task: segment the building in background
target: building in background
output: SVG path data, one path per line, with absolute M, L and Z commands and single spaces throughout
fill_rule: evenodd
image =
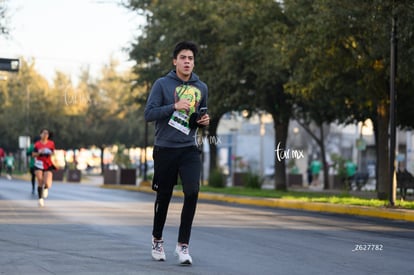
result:
M 244 171 L 250 171 L 264 177 L 274 174 L 274 164 L 277 159 L 276 153 L 275 134 L 272 117 L 268 114 L 264 113 L 254 115 L 248 118 L 239 113 L 232 112 L 226 114 L 221 118 L 217 132 L 218 138 L 221 142 L 217 144 L 218 156 L 218 163 L 226 175 L 231 177 L 233 172 Z M 372 122 L 368 120 L 355 125 L 345 125 L 332 124 L 324 126 L 326 157 L 328 164 L 332 163 L 332 155 L 335 154 L 357 165 L 357 171 L 368 174 L 371 182 L 375 185 L 376 154 L 375 149 L 375 139 Z M 320 149 L 315 141 L 307 131 L 299 125 L 296 121 L 292 120 L 289 126 L 288 138 L 285 150 L 302 152 L 302 154 L 297 154 L 294 163 L 298 173 L 302 174 L 305 182 L 308 163 L 315 157 L 320 157 Z M 414 137 L 411 131 L 397 131 L 397 160 L 399 167 L 405 167 L 409 172 L 414 173 L 414 154 L 413 149 Z M 312 124 L 309 128 L 316 134 L 320 131 Z M 288 170 L 292 162 L 286 161 L 286 166 Z M 329 174 L 335 174 L 334 170 L 330 169 Z M 204 170 L 208 169 L 208 164 Z

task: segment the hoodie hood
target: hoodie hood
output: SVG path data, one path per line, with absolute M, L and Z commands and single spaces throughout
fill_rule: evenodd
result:
M 171 78 L 177 81 L 182 84 L 189 84 L 194 83 L 198 81 L 199 81 L 199 77 L 193 71 L 190 78 L 188 81 L 184 81 L 178 77 L 175 70 L 171 70 L 166 76 L 166 77 Z

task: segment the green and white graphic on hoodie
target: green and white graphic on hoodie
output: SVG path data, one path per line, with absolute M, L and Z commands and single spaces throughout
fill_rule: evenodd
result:
M 190 133 L 189 121 L 191 114 L 195 112 L 201 98 L 201 91 L 197 87 L 186 84 L 183 84 L 176 87 L 174 94 L 175 100 L 177 102 L 182 99 L 186 99 L 190 102 L 190 106 L 188 111 L 182 110 L 178 111 L 174 111 L 168 123 L 171 126 L 175 128 L 183 133 L 187 135 Z

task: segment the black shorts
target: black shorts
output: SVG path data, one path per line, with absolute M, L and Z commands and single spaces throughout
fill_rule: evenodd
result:
M 152 184 L 152 190 L 159 192 L 171 192 L 176 184 L 179 175 L 183 186 L 184 193 L 198 192 L 200 185 L 201 161 L 200 150 L 195 146 L 179 148 L 170 148 L 155 146 L 153 151 L 154 167 L 154 176 Z
M 49 166 L 49 167 L 45 169 L 41 169 L 37 167 L 34 167 L 34 171 L 39 171 L 39 170 L 44 172 L 48 171 L 52 171 L 56 169 L 54 166 Z

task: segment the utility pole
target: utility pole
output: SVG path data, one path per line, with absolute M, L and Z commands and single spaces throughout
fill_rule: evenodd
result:
M 396 137 L 395 114 L 395 106 L 396 96 L 395 87 L 396 67 L 397 41 L 396 34 L 397 36 L 396 23 L 397 19 L 395 14 L 392 19 L 391 43 L 390 62 L 390 120 L 389 124 L 390 128 L 390 140 L 389 147 L 390 145 L 389 154 L 389 163 L 390 181 L 389 200 L 390 206 L 395 206 L 396 190 L 396 176 L 395 172 L 396 164 L 395 166 L 396 143 Z

